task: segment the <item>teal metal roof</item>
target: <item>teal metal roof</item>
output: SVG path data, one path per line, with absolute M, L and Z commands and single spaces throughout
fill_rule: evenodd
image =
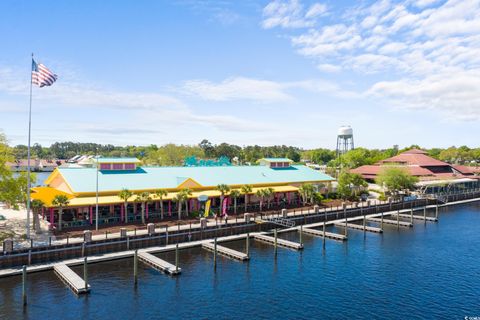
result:
M 141 167 L 134 171 L 99 171 L 99 191 L 114 191 L 126 188 L 133 190 L 158 189 L 173 189 L 189 178 L 194 180 L 205 187 L 214 187 L 220 184 L 237 185 L 249 184 L 253 185 L 275 183 L 285 183 L 327 181 L 333 181 L 333 178 L 325 174 L 302 165 L 297 165 L 286 168 L 273 169 L 266 166 L 234 166 L 212 167 Z M 75 192 L 95 192 L 96 186 L 96 168 L 57 168 Z
M 269 162 L 294 162 L 290 159 L 286 158 L 261 158 L 263 159 L 259 159 L 259 161 L 263 160 Z
M 122 158 L 105 158 L 101 157 L 103 158 L 98 158 L 98 163 L 140 163 L 141 161 L 136 158 L 132 157 L 126 158 L 128 157 Z M 95 158 L 94 161 L 96 160 Z

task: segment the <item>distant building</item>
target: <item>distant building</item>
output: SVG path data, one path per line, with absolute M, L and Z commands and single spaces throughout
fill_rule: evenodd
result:
M 56 160 L 34 159 L 30 159 L 30 168 L 32 172 L 51 172 L 58 167 L 64 163 L 64 160 Z M 28 170 L 28 159 L 20 159 L 13 162 L 8 162 L 7 165 L 12 171 L 17 172 L 22 172 Z
M 480 175 L 480 170 L 477 168 L 462 166 L 455 166 L 450 164 L 433 158 L 427 155 L 427 152 L 417 149 L 411 149 L 393 157 L 382 160 L 372 165 L 365 165 L 351 170 L 350 172 L 359 174 L 368 181 L 373 182 L 380 172 L 386 168 L 393 166 L 402 168 L 408 171 L 410 174 L 419 178 L 418 186 L 423 186 L 443 184 L 463 184 L 467 186 L 479 183 Z

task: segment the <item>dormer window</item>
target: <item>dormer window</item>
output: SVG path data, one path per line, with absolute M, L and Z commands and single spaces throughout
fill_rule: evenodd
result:
M 122 170 L 129 171 L 136 170 L 137 166 L 140 162 L 138 159 L 134 158 L 99 158 L 95 161 L 98 161 L 99 165 L 99 169 L 102 171 L 107 171 L 111 170 L 118 171 L 124 171 Z
M 262 165 L 267 166 L 271 168 L 288 168 L 291 166 L 292 160 L 285 158 L 265 158 L 258 160 L 258 161 L 260 165 Z

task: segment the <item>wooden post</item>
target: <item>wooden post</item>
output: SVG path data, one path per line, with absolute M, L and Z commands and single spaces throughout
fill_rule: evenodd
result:
M 438 216 L 439 206 L 437 203 L 435 210 L 435 217 L 438 221 Z
M 366 216 L 367 215 L 363 214 L 363 222 L 364 236 L 366 233 Z
M 246 253 L 249 258 L 249 237 L 250 239 L 249 233 L 247 233 L 246 242 Z
M 166 245 L 168 245 L 169 233 L 168 232 L 168 228 L 167 226 L 166 233 Z
M 31 265 L 31 250 L 29 250 L 28 253 L 28 265 Z
M 274 249 L 276 255 L 277 252 L 277 230 L 275 227 L 274 232 Z
M 127 250 L 131 249 L 130 248 L 130 243 L 129 236 L 127 236 Z
M 138 250 L 135 250 L 134 255 L 134 284 L 137 285 L 138 281 Z
M 400 225 L 399 224 L 399 220 L 400 210 L 398 210 L 397 213 L 397 230 L 398 230 Z
M 67 242 L 67 245 L 69 245 L 69 235 L 67 235 L 67 240 L 66 238 Z
M 426 224 L 426 205 L 424 208 L 424 224 Z
M 23 265 L 22 270 L 22 296 L 23 306 L 26 306 L 27 304 L 26 286 L 27 276 L 27 269 L 26 265 Z
M 323 247 L 325 250 L 326 240 L 326 223 L 324 219 L 323 224 Z
M 301 225 L 300 228 L 300 244 L 303 244 L 303 225 Z
M 384 214 L 382 210 L 381 215 L 381 229 L 383 229 L 383 214 Z
M 215 236 L 214 241 L 214 270 L 216 270 L 217 258 L 217 239 Z
M 88 275 L 87 262 L 88 264 L 87 260 L 87 257 L 84 257 L 84 279 L 85 291 L 89 290 L 88 289 Z
M 179 260 L 179 244 L 177 243 L 176 245 L 175 260 L 176 271 L 178 272 Z
M 413 224 L 413 208 L 411 208 L 411 212 L 410 219 L 411 224 Z
M 109 238 L 108 237 L 108 232 L 106 229 L 105 234 L 105 239 Z

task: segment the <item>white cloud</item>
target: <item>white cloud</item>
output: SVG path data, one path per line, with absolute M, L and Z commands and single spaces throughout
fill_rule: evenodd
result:
M 274 0 L 266 5 L 263 10 L 263 15 L 262 28 L 268 29 L 276 27 L 289 28 L 300 28 L 315 26 L 315 18 L 323 15 L 327 12 L 327 8 L 324 4 L 318 3 L 314 3 L 307 11 L 299 0 Z
M 390 102 L 397 106 L 429 109 L 441 112 L 457 119 L 478 118 L 476 108 L 480 108 L 480 91 L 477 85 L 480 81 L 480 0 L 449 0 L 445 1 L 427 0 L 393 2 L 385 0 L 366 5 L 361 5 L 347 9 L 344 15 L 336 14 L 343 19 L 332 19 L 331 23 L 309 28 L 290 37 L 292 44 L 299 54 L 314 60 L 320 71 L 354 72 L 362 76 L 375 74 L 375 77 L 365 77 L 366 81 L 358 84 L 358 88 L 371 87 L 367 96 L 383 97 L 386 103 Z M 302 3 L 296 1 L 296 6 L 301 7 Z

